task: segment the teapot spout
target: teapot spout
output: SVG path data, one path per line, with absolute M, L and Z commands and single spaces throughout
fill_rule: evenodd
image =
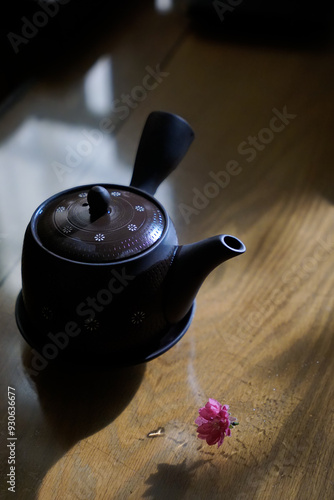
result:
M 168 321 L 172 324 L 179 322 L 187 313 L 191 307 L 199 289 L 205 279 L 213 269 L 222 263 L 245 252 L 246 248 L 244 244 L 234 236 L 228 235 L 219 235 L 199 242 L 178 247 L 176 254 L 167 278 L 165 293 L 165 314 Z

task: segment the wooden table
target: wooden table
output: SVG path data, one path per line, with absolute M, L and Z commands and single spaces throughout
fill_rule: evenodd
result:
M 148 4 L 135 5 L 81 53 L 37 79 L 3 117 L 0 124 L 0 215 L 1 421 L 1 498 L 31 499 L 231 499 L 334 499 L 334 419 L 333 406 L 334 298 L 334 168 L 334 80 L 332 43 L 312 48 L 248 43 L 204 36 L 191 27 L 181 8 L 163 14 Z M 174 112 L 186 118 L 196 132 L 196 140 L 180 166 L 157 191 L 157 197 L 165 206 L 174 221 L 182 244 L 222 233 L 234 234 L 245 243 L 248 252 L 216 269 L 206 280 L 197 297 L 196 315 L 188 332 L 178 344 L 162 356 L 146 364 L 120 370 L 104 369 L 84 372 L 49 368 L 34 377 L 28 371 L 32 354 L 16 328 L 14 313 L 15 301 L 21 287 L 20 260 L 24 230 L 36 206 L 55 192 L 80 184 L 103 182 L 129 184 L 139 137 L 147 115 L 156 108 Z M 198 440 L 194 420 L 210 396 L 227 405 L 240 423 L 219 449 Z M 16 389 L 15 496 L 7 490 L 8 459 L 7 408 L 7 386 Z M 101 120 L 110 117 L 116 129 L 103 132 L 103 140 L 86 155 L 66 164 L 66 154 L 82 140 L 82 130 L 101 130 Z M 163 72 L 145 95 L 139 89 L 149 71 Z M 138 96 L 120 114 L 111 110 L 127 94 Z M 233 160 L 233 175 L 227 175 L 228 170 Z

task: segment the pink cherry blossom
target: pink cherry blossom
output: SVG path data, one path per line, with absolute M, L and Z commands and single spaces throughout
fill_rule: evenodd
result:
M 231 436 L 231 429 L 235 425 L 237 425 L 236 418 L 230 416 L 228 412 L 229 408 L 229 405 L 222 406 L 219 402 L 214 399 L 210 398 L 204 407 L 199 409 L 199 417 L 194 421 L 198 426 L 197 430 L 198 434 L 198 438 L 206 440 L 207 444 L 212 445 L 217 444 L 218 449 L 222 444 L 226 435 Z

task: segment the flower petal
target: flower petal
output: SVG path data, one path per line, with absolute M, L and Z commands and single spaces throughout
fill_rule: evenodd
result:
M 220 434 L 219 430 L 216 430 L 211 433 L 211 434 L 207 436 L 206 440 L 207 444 L 212 445 L 213 445 L 219 442 L 221 438 L 221 432 Z
M 209 400 L 206 406 L 210 406 L 212 409 L 216 409 L 217 413 L 222 409 L 222 405 L 216 400 L 211 398 L 209 398 Z
M 217 411 L 209 406 L 206 405 L 206 406 L 200 409 L 199 412 L 200 415 L 208 420 L 215 417 L 217 415 Z
M 212 425 L 211 423 L 205 423 L 201 425 L 200 425 L 197 430 L 198 433 L 208 435 L 212 433 L 215 429 Z M 220 432 L 219 430 L 218 428 L 218 432 Z
M 196 418 L 195 423 L 195 424 L 200 425 L 201 425 L 208 422 L 207 419 L 205 419 L 200 416 Z

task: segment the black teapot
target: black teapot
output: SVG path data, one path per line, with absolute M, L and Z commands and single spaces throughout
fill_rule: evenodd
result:
M 34 213 L 25 233 L 22 256 L 22 289 L 16 303 L 16 320 L 21 333 L 42 360 L 50 360 L 58 357 L 75 362 L 132 364 L 150 360 L 172 347 L 186 332 L 193 318 L 195 297 L 204 279 L 217 265 L 245 251 L 245 245 L 238 239 L 229 235 L 219 235 L 197 243 L 179 246 L 174 226 L 164 208 L 153 196 L 158 186 L 175 168 L 187 151 L 195 135 L 187 122 L 178 116 L 164 112 L 154 112 L 149 115 L 142 134 L 136 158 L 132 179 L 129 187 L 112 184 L 86 185 L 66 190 L 50 198 L 40 205 Z

